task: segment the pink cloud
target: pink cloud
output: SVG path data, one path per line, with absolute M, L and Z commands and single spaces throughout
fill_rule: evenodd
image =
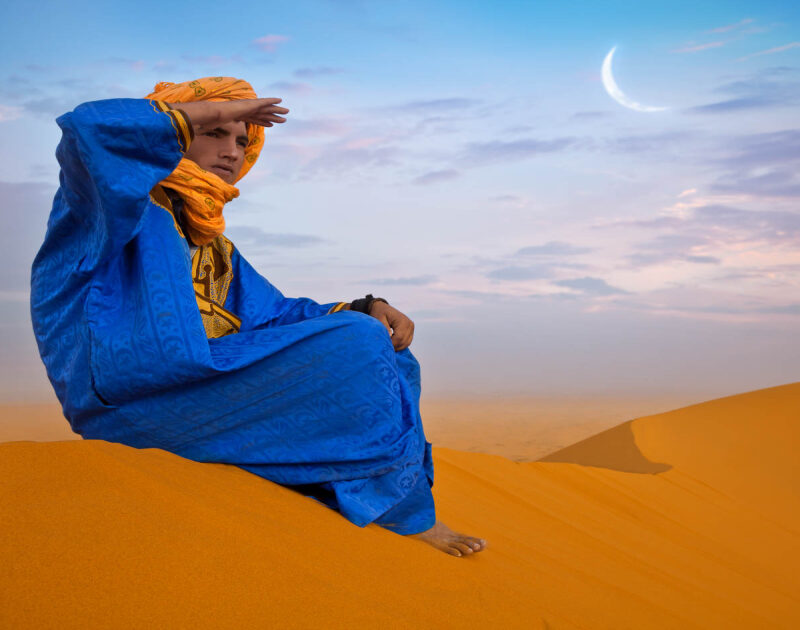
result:
M 683 53 L 696 52 L 712 48 L 720 47 L 726 44 L 724 43 L 726 42 L 719 41 L 693 46 L 689 46 L 671 51 L 671 52 L 676 53 Z
M 278 45 L 284 43 L 289 40 L 288 36 L 272 34 L 269 34 L 253 40 L 253 44 L 263 51 L 272 53 L 276 51 Z
M 14 120 L 21 117 L 23 112 L 23 108 L 16 106 L 12 106 L 0 105 L 0 122 Z
M 780 52 L 794 48 L 800 47 L 800 42 L 793 42 L 786 45 L 772 48 L 741 57 L 736 61 L 741 61 L 753 57 Z
M 749 24 L 753 22 L 753 19 L 749 18 L 746 18 L 737 23 L 726 25 L 721 27 L 713 28 L 706 32 L 711 33 L 717 33 L 728 32 L 737 28 L 741 26 Z
M 278 81 L 269 85 L 269 89 L 282 91 L 297 94 L 306 94 L 312 91 L 312 87 L 308 83 L 300 82 Z

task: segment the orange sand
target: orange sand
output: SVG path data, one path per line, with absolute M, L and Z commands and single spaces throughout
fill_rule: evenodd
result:
M 800 558 L 800 529 L 797 491 L 800 382 L 721 399 L 625 423 L 533 463 L 517 463 L 503 457 L 437 448 L 435 493 L 440 518 L 455 528 L 490 540 L 487 551 L 461 560 L 375 526 L 359 529 L 318 503 L 231 466 L 191 462 L 160 450 L 138 449 L 97 441 L 0 443 L 0 523 L 0 627 L 307 628 L 800 628 L 800 594 L 796 572 Z

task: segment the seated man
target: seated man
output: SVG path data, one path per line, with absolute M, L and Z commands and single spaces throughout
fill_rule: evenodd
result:
M 284 121 L 280 98 L 259 99 L 246 81 L 216 77 L 179 84 L 161 83 L 147 99 L 114 99 L 83 104 L 57 120 L 64 134 L 56 153 L 62 170 L 45 239 L 33 265 L 31 299 L 33 324 L 42 359 L 73 430 L 85 438 L 115 441 L 139 448 L 161 448 L 196 461 L 232 464 L 315 497 L 361 527 L 372 521 L 399 534 L 415 536 L 456 557 L 484 549 L 484 540 L 458 534 L 436 520 L 431 490 L 433 471 L 430 444 L 426 441 L 419 414 L 419 366 L 409 350 L 414 326 L 406 316 L 373 296 L 347 303 L 319 304 L 307 298 L 287 298 L 249 265 L 224 234 L 223 205 L 239 195 L 234 185 L 253 166 L 263 145 L 264 128 Z

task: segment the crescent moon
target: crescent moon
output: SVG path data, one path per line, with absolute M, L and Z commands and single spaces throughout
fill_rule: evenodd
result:
M 625 107 L 642 112 L 650 112 L 663 111 L 668 109 L 668 107 L 660 107 L 643 105 L 632 100 L 623 93 L 615 82 L 612 72 L 612 60 L 616 47 L 615 45 L 606 56 L 602 65 L 602 80 L 604 87 L 609 95 L 617 102 Z

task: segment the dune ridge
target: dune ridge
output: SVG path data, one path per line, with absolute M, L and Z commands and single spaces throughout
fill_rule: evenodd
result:
M 359 529 L 318 503 L 231 466 L 196 463 L 156 449 L 135 449 L 102 441 L 12 442 L 0 444 L 2 539 L 0 543 L 0 626 L 13 628 L 160 627 L 254 627 L 523 628 L 792 628 L 800 625 L 800 596 L 796 576 L 800 550 L 797 447 L 800 430 L 800 382 L 711 401 L 625 423 L 533 462 L 520 463 L 498 456 L 435 448 L 436 480 L 434 489 L 439 517 L 454 528 L 489 539 L 487 552 L 460 560 L 374 526 Z

